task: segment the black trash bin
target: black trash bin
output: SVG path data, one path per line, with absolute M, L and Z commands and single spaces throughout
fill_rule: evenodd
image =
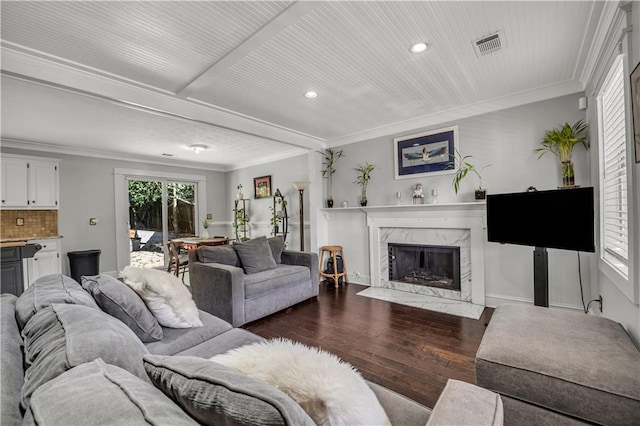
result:
M 79 283 L 81 283 L 81 276 L 93 276 L 99 274 L 99 257 L 102 250 L 96 249 L 94 250 L 76 251 L 68 252 L 67 255 L 69 259 L 71 277 Z

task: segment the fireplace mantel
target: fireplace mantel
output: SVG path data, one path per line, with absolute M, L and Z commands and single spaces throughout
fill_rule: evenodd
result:
M 419 235 L 429 235 L 434 236 L 433 231 L 442 236 L 447 232 L 449 236 L 444 238 L 458 238 L 456 232 L 461 231 L 466 232 L 467 238 L 465 244 L 468 248 L 468 264 L 470 271 L 466 274 L 467 290 L 463 290 L 462 299 L 476 305 L 484 306 L 485 302 L 484 261 L 484 252 L 486 221 L 486 207 L 484 202 L 460 203 L 399 206 L 377 206 L 353 208 L 365 212 L 369 235 L 370 274 L 372 287 L 387 287 L 391 285 L 383 275 L 387 272 L 385 265 L 387 261 L 385 250 L 387 239 L 392 235 L 393 242 L 400 243 L 405 237 Z M 443 293 L 443 297 L 451 297 Z
M 329 220 L 329 214 L 333 212 L 336 213 L 363 212 L 368 215 L 376 213 L 398 213 L 403 212 L 414 213 L 452 211 L 480 211 L 484 212 L 486 207 L 486 202 L 482 201 L 474 202 L 450 203 L 407 205 L 393 205 L 371 206 L 338 207 L 330 208 L 321 208 L 320 210 L 327 220 Z

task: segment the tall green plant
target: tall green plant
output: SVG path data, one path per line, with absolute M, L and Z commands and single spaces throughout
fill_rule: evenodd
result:
M 335 150 L 331 148 L 327 148 L 324 152 L 320 151 L 318 152 L 325 157 L 323 159 L 323 163 L 324 169 L 321 170 L 323 178 L 328 178 L 328 198 L 332 198 L 332 175 L 336 172 L 336 168 L 335 168 L 337 160 L 344 156 L 343 150 Z
M 483 189 L 481 172 L 492 164 L 489 164 L 484 166 L 478 170 L 474 164 L 469 159 L 474 158 L 469 155 L 463 156 L 456 150 L 453 162 L 449 163 L 448 168 L 454 168 L 456 161 L 459 165 L 459 168 L 457 169 L 452 182 L 454 191 L 457 195 L 462 180 L 470 173 L 474 174 L 478 177 L 479 184 L 478 190 L 483 190 Z
M 361 197 L 366 200 L 366 193 L 368 184 L 371 178 L 371 174 L 375 167 L 375 166 L 367 162 L 363 165 L 359 165 L 355 170 L 360 174 L 356 177 L 356 181 L 354 182 L 361 186 Z
M 538 159 L 548 152 L 552 153 L 558 157 L 562 163 L 571 162 L 573 148 L 578 144 L 582 144 L 587 151 L 589 148 L 589 144 L 587 132 L 589 127 L 582 119 L 572 125 L 566 123 L 560 127 L 546 131 L 545 135 L 541 142 L 541 147 L 534 150 L 539 154 Z

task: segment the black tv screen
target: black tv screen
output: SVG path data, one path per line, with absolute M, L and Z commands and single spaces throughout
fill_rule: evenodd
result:
M 592 187 L 489 195 L 486 200 L 488 240 L 493 242 L 591 252 L 595 252 L 594 233 L 594 199 Z

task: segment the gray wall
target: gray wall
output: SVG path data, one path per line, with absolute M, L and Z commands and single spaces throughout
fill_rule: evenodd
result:
M 554 189 L 561 184 L 560 162 L 554 155 L 548 155 L 538 160 L 535 151 L 546 130 L 567 122 L 572 123 L 585 117 L 584 111 L 578 109 L 578 99 L 584 94 L 576 94 L 469 118 L 416 131 L 422 131 L 455 125 L 459 126 L 459 144 L 462 155 L 472 155 L 476 165 L 492 164 L 483 173 L 483 183 L 490 193 L 519 192 L 532 185 L 540 190 Z M 440 203 L 473 201 L 473 188 L 478 184 L 472 176 L 464 180 L 460 192 L 456 195 L 452 188 L 452 175 L 394 180 L 393 136 L 342 146 L 346 156 L 339 160 L 333 183 L 333 194 L 337 204 L 344 200 L 348 200 L 350 206 L 356 206 L 360 188 L 354 182 L 357 173 L 352 169 L 358 164 L 367 161 L 376 165 L 368 192 L 369 205 L 394 205 L 396 191 L 402 191 L 404 204 L 409 204 L 413 183 L 422 183 L 427 197 L 432 188 L 438 189 Z M 487 302 L 491 307 L 506 301 L 533 301 L 532 247 L 485 243 L 485 261 Z M 364 214 L 357 209 L 334 211 L 326 222 L 327 243 L 343 245 L 350 272 L 355 282 L 369 283 L 368 233 Z M 550 250 L 550 303 L 557 306 L 581 308 L 576 253 L 560 250 Z M 576 183 L 583 186 L 591 186 L 587 151 L 581 146 L 575 149 L 573 159 L 576 169 Z M 581 254 L 585 299 L 590 296 L 590 264 L 595 256 L 591 254 Z M 546 220 L 567 220 L 560 217 Z
M 63 273 L 68 273 L 68 260 L 66 254 L 69 251 L 92 249 L 101 249 L 100 264 L 100 272 L 116 272 L 116 242 L 115 231 L 114 168 L 118 168 L 192 175 L 207 176 L 207 211 L 214 213 L 214 221 L 221 205 L 226 204 L 226 194 L 224 173 L 198 169 L 171 167 L 142 163 L 68 155 L 35 151 L 3 148 L 1 152 L 41 157 L 57 158 L 61 160 L 59 176 L 60 199 L 59 220 L 59 233 L 64 236 L 61 241 Z M 99 220 L 98 226 L 89 226 L 89 220 L 92 216 Z

